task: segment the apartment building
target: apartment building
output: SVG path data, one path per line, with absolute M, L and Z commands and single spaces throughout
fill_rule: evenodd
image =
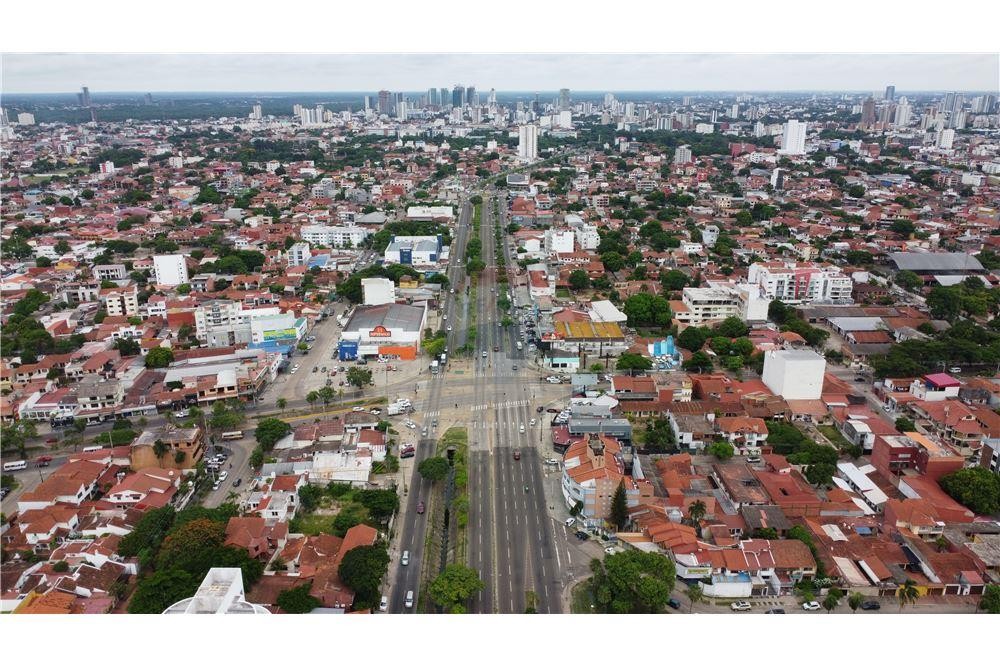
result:
M 816 303 L 847 304 L 853 303 L 852 293 L 853 281 L 837 266 L 789 262 L 761 262 L 750 265 L 748 273 L 747 283 L 761 287 L 765 298 L 769 300 L 779 299 L 788 304 Z
M 366 228 L 355 226 L 331 226 L 310 225 L 301 227 L 300 235 L 303 241 L 316 245 L 321 245 L 334 248 L 356 248 L 370 235 L 370 231 Z
M 125 316 L 130 317 L 139 315 L 139 306 L 137 286 L 133 284 L 129 286 L 116 288 L 105 288 L 100 290 L 99 295 L 99 299 L 107 312 L 108 316 Z

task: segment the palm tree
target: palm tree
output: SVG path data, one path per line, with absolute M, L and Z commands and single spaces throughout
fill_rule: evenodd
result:
M 849 595 L 848 600 L 848 604 L 854 614 L 860 608 L 864 601 L 864 596 L 859 592 L 854 592 Z
M 276 402 L 276 407 L 283 412 L 287 406 L 287 400 L 284 398 L 278 398 Z
M 699 583 L 696 584 L 687 588 L 686 594 L 689 598 L 690 603 L 689 606 L 689 613 L 691 612 L 694 604 L 704 600 L 704 591 L 703 586 Z
M 904 583 L 897 591 L 897 595 L 899 598 L 900 610 L 901 612 L 905 604 L 915 604 L 916 600 L 920 597 L 920 591 L 916 586 L 916 582 L 911 579 L 907 579 Z
M 688 509 L 690 518 L 693 524 L 697 525 L 702 520 L 706 514 L 707 510 L 705 503 L 701 500 L 696 500 L 689 505 Z
M 950 542 L 943 535 L 937 537 L 934 542 L 935 546 L 936 546 L 938 551 L 941 552 L 948 550 L 950 546 Z

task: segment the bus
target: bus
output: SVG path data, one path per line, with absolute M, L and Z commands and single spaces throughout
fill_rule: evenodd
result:
M 84 453 L 100 451 L 104 447 L 100 445 L 94 445 L 92 446 L 84 447 L 81 451 Z
M 8 462 L 3 464 L 3 471 L 8 472 L 20 470 L 25 470 L 27 467 L 27 462 L 23 460 L 22 460 Z
M 234 431 L 230 432 L 223 432 L 220 436 L 222 440 L 235 440 L 242 439 L 244 435 L 242 431 Z

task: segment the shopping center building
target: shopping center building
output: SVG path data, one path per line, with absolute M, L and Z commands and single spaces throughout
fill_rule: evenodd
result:
M 344 327 L 338 346 L 338 355 L 341 360 L 382 357 L 414 360 L 419 352 L 421 334 L 426 324 L 427 312 L 425 305 L 384 304 L 375 306 L 361 306 L 357 307 Z

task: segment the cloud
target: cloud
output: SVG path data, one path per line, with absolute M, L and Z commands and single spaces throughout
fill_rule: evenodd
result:
M 900 91 L 969 90 L 996 90 L 1000 75 L 1000 61 L 992 54 L 452 54 L 101 54 L 49 53 L 41 54 L 7 54 L 2 58 L 3 90 L 9 93 L 52 93 L 77 91 L 82 84 L 97 92 L 241 92 L 372 91 L 382 89 L 416 91 L 462 83 L 487 91 L 491 86 L 502 91 L 551 91 L 562 87 L 596 91 L 653 90 L 716 91 L 877 90 L 891 83 Z

